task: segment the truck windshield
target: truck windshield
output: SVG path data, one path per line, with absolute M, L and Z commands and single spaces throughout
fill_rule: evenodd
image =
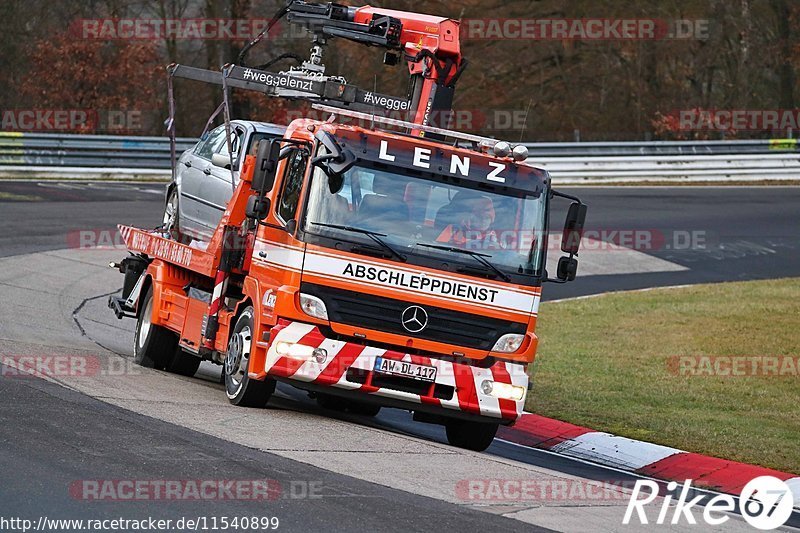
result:
M 528 278 L 538 275 L 542 266 L 542 234 L 545 211 L 545 194 L 535 195 L 516 192 L 503 192 L 470 188 L 463 184 L 442 183 L 421 177 L 408 176 L 403 170 L 356 165 L 346 173 L 339 189 L 320 168 L 314 168 L 305 221 L 305 229 L 310 235 L 352 244 L 352 251 L 363 251 L 366 246 L 383 252 L 387 258 L 440 267 L 446 262 L 451 269 L 508 281 L 527 282 L 517 276 Z

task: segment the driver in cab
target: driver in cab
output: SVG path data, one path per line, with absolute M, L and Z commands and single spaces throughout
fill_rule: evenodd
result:
M 454 215 L 450 219 L 456 221 L 445 226 L 436 239 L 437 243 L 450 244 L 457 247 L 474 250 L 499 250 L 501 246 L 496 234 L 491 228 L 495 220 L 495 210 L 492 200 L 484 196 L 468 194 L 462 191 L 456 195 L 446 209 Z

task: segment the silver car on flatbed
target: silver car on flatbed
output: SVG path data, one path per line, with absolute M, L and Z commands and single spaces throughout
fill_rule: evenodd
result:
M 254 154 L 259 141 L 283 136 L 286 127 L 270 123 L 236 120 L 231 122 L 231 135 L 232 155 L 228 151 L 224 125 L 206 132 L 194 147 L 186 151 L 178 158 L 174 181 L 168 187 L 163 222 L 163 229 L 177 239 L 185 241 L 193 239 L 208 241 L 219 222 L 238 180 L 239 170 L 246 154 Z M 235 184 L 231 183 L 230 165 L 233 165 Z

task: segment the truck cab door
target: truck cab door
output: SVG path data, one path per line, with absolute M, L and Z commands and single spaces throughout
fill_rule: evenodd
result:
M 251 274 L 256 274 L 261 283 L 262 291 L 272 290 L 274 295 L 283 286 L 299 286 L 304 254 L 304 244 L 287 231 L 283 229 L 290 220 L 299 220 L 300 214 L 301 196 L 309 158 L 308 154 L 302 150 L 297 149 L 290 152 L 279 171 L 272 194 L 273 201 L 267 220 L 268 224 L 259 227 L 252 257 Z M 261 310 L 269 320 L 272 309 L 268 305 Z

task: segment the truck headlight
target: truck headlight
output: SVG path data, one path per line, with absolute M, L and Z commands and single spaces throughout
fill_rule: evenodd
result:
M 522 400 L 525 396 L 526 390 L 524 387 L 488 380 L 484 380 L 481 384 L 481 390 L 484 395 L 498 397 L 496 398 L 518 401 Z
M 322 300 L 314 296 L 302 293 L 299 294 L 300 306 L 303 312 L 313 317 L 325 320 L 327 320 L 328 316 L 326 306 Z
M 317 348 L 310 346 L 284 341 L 280 341 L 275 344 L 275 350 L 278 355 L 295 359 L 304 360 L 312 359 L 320 364 L 324 363 L 327 359 L 327 351 L 323 348 Z
M 499 338 L 492 349 L 493 352 L 510 353 L 516 352 L 521 346 L 525 336 L 521 334 L 505 334 Z

